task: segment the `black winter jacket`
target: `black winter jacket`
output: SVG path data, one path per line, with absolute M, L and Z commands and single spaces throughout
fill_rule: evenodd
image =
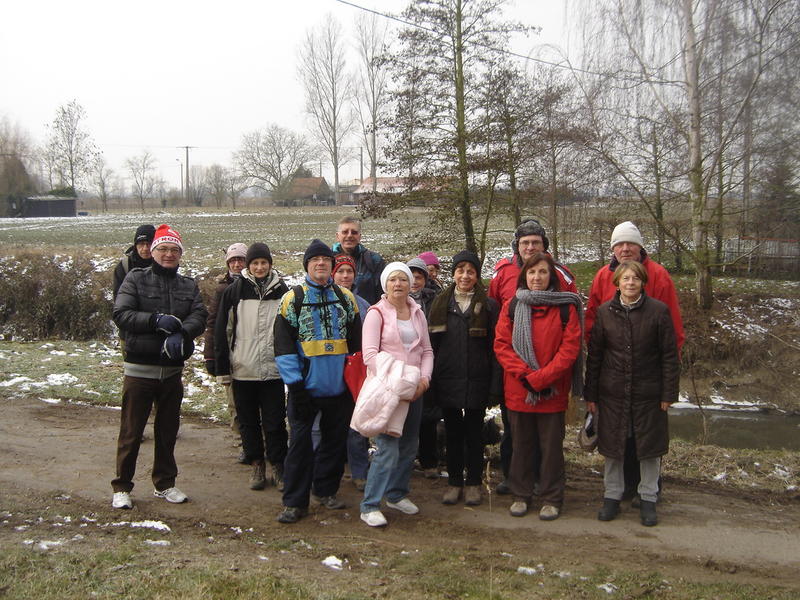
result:
M 165 366 L 183 366 L 183 360 L 169 360 L 162 356 L 161 350 L 166 334 L 156 331 L 156 315 L 169 314 L 181 319 L 184 338 L 190 341 L 203 333 L 208 313 L 201 299 L 198 286 L 193 279 L 162 268 L 155 261 L 152 266 L 144 269 L 134 269 L 128 273 L 119 290 L 113 312 L 113 320 L 118 327 L 125 346 L 125 360 L 130 363 Z
M 494 351 L 495 328 L 499 315 L 499 306 L 494 299 L 488 298 L 487 308 L 489 317 L 488 334 L 484 337 L 469 337 L 469 320 L 472 312 L 462 313 L 453 296 L 450 301 L 447 314 L 447 331 L 429 334 L 434 352 L 434 365 L 432 379 L 433 398 L 438 406 L 445 408 L 482 409 L 491 404 L 490 397 L 500 398 L 502 394 L 501 369 L 495 358 Z
M 113 276 L 112 298 L 116 300 L 119 289 L 128 272 L 135 268 L 148 268 L 153 262 L 152 258 L 148 259 L 144 259 L 139 256 L 135 246 L 131 245 L 125 252 L 124 255 L 116 265 Z
M 668 450 L 669 437 L 667 412 L 660 410 L 660 402 L 675 402 L 678 398 L 680 367 L 675 333 L 670 311 L 666 304 L 644 294 L 641 301 L 628 310 L 621 305 L 618 291 L 615 298 L 599 306 L 589 343 L 584 392 L 585 401 L 598 403 L 598 449 L 601 455 L 622 460 L 629 431 L 634 433 L 638 459 L 652 458 L 664 455 Z

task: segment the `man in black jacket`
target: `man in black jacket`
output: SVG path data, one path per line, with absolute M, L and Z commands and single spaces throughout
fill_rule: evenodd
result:
M 194 338 L 203 333 L 208 312 L 201 301 L 199 290 L 193 279 L 177 273 L 183 250 L 180 234 L 167 225 L 160 225 L 156 232 L 151 247 L 154 263 L 149 267 L 130 271 L 119 289 L 113 312 L 113 320 L 119 328 L 124 344 L 124 373 L 120 430 L 117 447 L 116 476 L 112 481 L 114 508 L 133 508 L 130 496 L 142 434 L 154 403 L 156 407 L 154 430 L 154 459 L 152 479 L 155 488 L 154 495 L 173 503 L 183 503 L 189 498 L 174 485 L 177 473 L 174 451 L 179 425 L 183 386 L 181 377 L 184 361 L 193 354 Z
M 151 224 L 143 224 L 138 227 L 135 232 L 133 244 L 127 249 L 115 268 L 113 275 L 112 297 L 115 301 L 119 289 L 125 277 L 130 270 L 134 268 L 146 268 L 152 264 L 152 257 L 150 249 L 155 233 L 155 227 Z

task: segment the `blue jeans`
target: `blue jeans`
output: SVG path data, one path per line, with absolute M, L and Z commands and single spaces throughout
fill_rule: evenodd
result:
M 369 447 L 369 438 L 363 436 L 356 430 L 350 428 L 347 440 L 347 458 L 352 479 L 366 479 L 368 471 L 369 465 L 368 451 Z
M 378 510 L 384 495 L 389 502 L 397 502 L 406 497 L 409 492 L 411 474 L 419 443 L 419 431 L 422 413 L 422 403 L 418 400 L 409 404 L 409 410 L 403 428 L 402 436 L 398 438 L 384 434 L 379 435 L 376 439 L 377 451 L 373 457 L 368 473 L 365 491 L 360 507 L 362 513 Z

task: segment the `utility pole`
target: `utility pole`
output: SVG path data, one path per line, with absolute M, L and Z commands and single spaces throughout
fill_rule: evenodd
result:
M 190 190 L 189 167 L 189 148 L 196 148 L 192 146 L 180 146 L 176 148 L 185 148 L 185 185 L 186 195 L 185 199 L 188 206 L 190 202 Z
M 364 172 L 363 151 L 364 149 L 362 145 L 359 149 L 360 149 L 360 184 L 364 184 Z

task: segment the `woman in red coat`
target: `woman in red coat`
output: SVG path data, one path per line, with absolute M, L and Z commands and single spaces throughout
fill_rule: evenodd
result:
M 497 359 L 504 370 L 504 393 L 513 441 L 513 450 L 509 476 L 510 489 L 516 498 L 510 509 L 512 516 L 525 516 L 531 501 L 534 485 L 533 449 L 538 444 L 542 455 L 539 492 L 542 503 L 539 519 L 554 520 L 559 516 L 563 502 L 565 483 L 563 444 L 565 429 L 565 414 L 571 387 L 579 394 L 581 390 L 581 365 L 576 363 L 581 355 L 583 311 L 579 295 L 569 292 L 561 292 L 554 261 L 549 254 L 537 253 L 525 261 L 518 279 L 516 296 L 503 306 L 497 326 L 494 346 Z

